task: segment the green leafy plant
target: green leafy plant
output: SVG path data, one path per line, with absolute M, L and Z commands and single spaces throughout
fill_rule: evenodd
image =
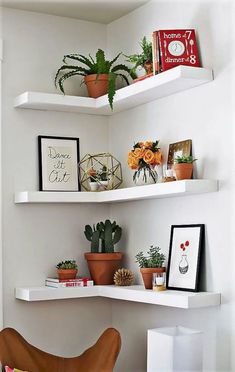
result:
M 114 65 L 117 60 L 123 53 L 119 53 L 115 58 L 110 61 L 106 60 L 104 50 L 98 49 L 95 59 L 90 55 L 87 57 L 81 54 L 69 54 L 64 56 L 63 61 L 64 65 L 61 66 L 58 70 L 55 77 L 55 83 L 56 87 L 59 86 L 60 90 L 65 94 L 64 88 L 64 84 L 65 80 L 73 76 L 78 75 L 85 77 L 85 76 L 93 74 L 97 74 L 97 79 L 100 74 L 108 74 L 108 98 L 111 109 L 113 109 L 113 101 L 116 91 L 116 81 L 117 77 L 121 77 L 125 81 L 128 86 L 129 84 L 128 77 L 130 74 L 130 70 L 125 64 L 120 64 Z M 72 65 L 67 63 L 68 60 L 72 60 L 80 63 L 83 66 L 76 65 Z
M 99 253 L 101 247 L 101 253 L 114 253 L 114 246 L 121 238 L 122 233 L 122 229 L 116 223 L 116 221 L 112 222 L 109 219 L 104 222 L 100 222 L 95 225 L 91 226 L 86 224 L 84 233 L 87 239 L 87 240 L 91 242 L 91 253 Z
M 152 64 L 153 60 L 152 51 L 152 43 L 147 41 L 146 37 L 145 35 L 139 44 L 142 50 L 143 51 L 139 54 L 127 55 L 124 56 L 128 59 L 126 61 L 134 64 L 134 66 L 131 70 L 132 77 L 134 73 L 136 76 L 135 72 L 138 66 L 140 66 L 144 67 L 147 73 L 148 73 L 149 66 L 148 65 Z
M 108 179 L 108 173 L 107 168 L 104 164 L 101 170 L 98 174 L 98 179 L 101 181 L 107 181 Z
M 56 266 L 57 269 L 77 269 L 77 265 L 75 260 L 67 260 L 59 262 Z
M 135 256 L 136 260 L 136 261 L 139 265 L 140 268 L 156 268 L 163 267 L 163 264 L 166 258 L 164 254 L 160 253 L 160 248 L 155 246 L 151 245 L 149 250 L 148 250 L 146 255 L 144 255 L 143 251 L 141 251 Z
M 190 164 L 196 161 L 198 159 L 194 159 L 191 155 L 185 155 L 181 156 L 177 156 L 174 160 L 175 163 L 178 164 L 182 163 L 186 163 Z

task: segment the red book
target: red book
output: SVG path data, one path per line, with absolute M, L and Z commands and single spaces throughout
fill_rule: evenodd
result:
M 160 57 L 159 44 L 158 31 L 154 31 L 152 34 L 152 45 L 153 63 L 153 74 L 155 75 L 159 73 L 160 71 Z
M 184 65 L 196 67 L 200 67 L 199 55 L 197 46 L 195 30 L 193 29 L 181 29 L 179 30 L 162 30 L 158 31 L 158 36 L 159 42 L 162 71 L 167 70 L 179 65 Z

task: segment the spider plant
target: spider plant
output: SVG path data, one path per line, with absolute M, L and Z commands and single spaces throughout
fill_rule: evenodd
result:
M 63 94 L 65 94 L 64 88 L 64 84 L 65 80 L 75 75 L 79 75 L 83 77 L 88 75 L 97 74 L 96 81 L 98 81 L 100 74 L 108 74 L 108 98 L 111 109 L 113 109 L 113 101 L 116 91 L 116 81 L 117 77 L 121 77 L 128 86 L 129 84 L 128 78 L 130 74 L 130 70 L 125 64 L 120 64 L 114 65 L 115 63 L 122 54 L 123 53 L 119 53 L 116 57 L 111 60 L 106 60 L 105 54 L 103 50 L 99 49 L 97 50 L 95 59 L 90 55 L 87 57 L 81 54 L 69 54 L 64 56 L 63 61 L 64 65 L 61 66 L 58 70 L 55 77 L 55 83 L 56 87 L 60 86 L 59 87 Z M 82 65 L 74 65 L 68 64 L 71 60 Z

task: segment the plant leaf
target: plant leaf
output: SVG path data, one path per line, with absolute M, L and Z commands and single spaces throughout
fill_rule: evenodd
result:
M 115 86 L 117 75 L 115 73 L 111 72 L 110 71 L 108 82 L 108 98 L 111 109 L 113 110 L 113 101 L 115 94 Z
M 89 70 L 86 69 L 81 67 L 68 65 L 64 65 L 59 69 L 58 70 L 55 77 L 55 86 L 57 86 L 57 83 L 56 82 L 59 75 L 61 71 L 63 71 L 67 69 L 69 70 L 80 71 L 85 73 L 86 74 Z
M 64 94 L 65 94 L 63 86 L 64 81 L 72 76 L 77 75 L 85 76 L 85 74 L 81 72 L 76 71 L 72 71 L 70 72 L 69 72 L 65 74 L 58 80 L 58 84 L 60 89 L 63 93 Z
M 118 72 L 119 70 L 124 71 L 128 73 L 130 73 L 130 69 L 126 66 L 122 64 L 121 64 L 114 66 L 111 70 L 111 72 Z

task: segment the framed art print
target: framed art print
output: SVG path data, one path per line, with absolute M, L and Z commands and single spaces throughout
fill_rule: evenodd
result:
M 187 156 L 192 155 L 192 141 L 193 140 L 190 139 L 186 140 L 175 143 L 169 145 L 168 157 L 167 164 L 167 168 L 170 169 L 171 169 L 174 163 L 174 161 L 177 156 L 181 156 L 185 155 Z
M 40 191 L 80 191 L 80 186 L 78 178 L 79 147 L 79 138 L 64 137 L 38 136 L 39 164 L 39 187 Z
M 171 230 L 170 245 L 167 276 L 167 288 L 171 289 L 197 292 L 199 284 L 200 260 L 204 234 L 204 224 L 193 225 L 172 225 Z

